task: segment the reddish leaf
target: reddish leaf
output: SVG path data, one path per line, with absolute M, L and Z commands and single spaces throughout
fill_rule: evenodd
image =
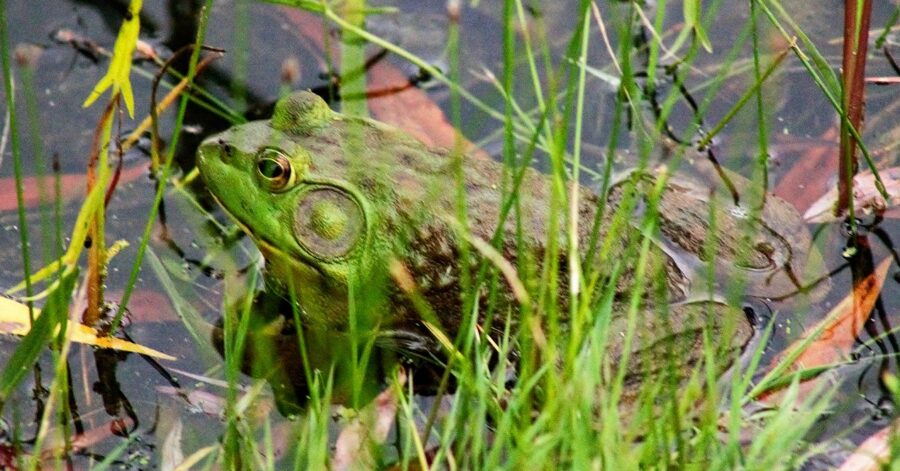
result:
M 143 289 L 139 289 L 132 292 L 131 296 L 128 303 L 129 319 L 133 323 L 180 322 L 180 319 L 172 307 L 171 299 L 160 292 Z M 122 292 L 114 292 L 107 295 L 108 299 L 118 301 L 121 297 Z
M 35 208 L 41 202 L 40 185 L 44 188 L 45 192 L 44 196 L 47 203 L 54 201 L 58 196 L 64 203 L 84 196 L 87 178 L 86 174 L 65 174 L 60 176 L 60 195 L 56 195 L 55 188 L 55 176 L 45 176 L 42 180 L 35 176 L 28 176 L 23 178 L 23 200 L 26 208 Z M 0 211 L 11 211 L 17 209 L 17 201 L 14 176 L 0 179 Z M 148 165 L 142 164 L 123 169 L 119 178 L 119 184 L 126 184 L 146 174 Z
M 810 142 L 804 142 L 804 148 L 798 154 L 796 161 L 775 187 L 773 193 L 791 203 L 802 213 L 806 211 L 819 195 L 823 194 L 833 187 L 832 178 L 837 172 L 838 147 L 837 142 L 837 128 L 831 128 L 816 140 L 820 143 Z
M 875 272 L 859 282 L 850 293 L 829 312 L 821 322 L 807 331 L 811 333 L 821 330 L 820 335 L 805 347 L 790 367 L 795 371 L 824 367 L 844 361 L 852 349 L 858 335 L 868 318 L 879 296 L 892 259 L 887 258 L 876 268 Z M 776 403 L 780 400 L 782 389 L 772 392 L 767 392 L 760 396 L 761 400 L 771 403 Z M 814 389 L 817 383 L 815 377 L 802 383 L 800 396 L 803 397 Z M 784 351 L 789 352 L 801 347 L 809 336 L 804 336 L 796 341 Z M 781 354 L 772 364 L 777 364 L 785 354 Z
M 399 127 L 429 146 L 452 149 L 459 137 L 464 151 L 471 155 L 482 157 L 488 156 L 470 142 L 458 135 L 457 131 L 446 119 L 441 109 L 431 101 L 426 93 L 410 84 L 407 76 L 387 60 L 381 60 L 374 63 L 368 70 L 368 78 L 369 108 L 376 119 Z M 320 52 L 324 50 L 325 31 L 320 17 L 310 13 L 287 7 L 281 7 L 279 13 L 296 27 L 290 30 L 296 33 L 302 44 L 312 43 Z M 333 46 L 331 53 L 332 63 L 338 63 L 339 53 L 337 48 Z M 337 41 L 332 41 L 331 45 L 336 46 Z
M 883 469 L 882 466 L 888 463 L 890 456 L 890 447 L 889 440 L 892 430 L 897 426 L 894 424 L 883 428 L 866 439 L 844 462 L 839 469 L 839 471 L 875 471 Z
M 76 453 L 85 450 L 89 450 L 104 441 L 114 436 L 122 436 L 135 425 L 130 418 L 116 418 L 105 423 L 74 436 L 71 441 L 66 453 Z M 54 453 L 61 453 L 65 447 L 58 448 L 54 447 L 50 447 L 49 449 L 45 449 L 42 455 L 45 459 L 52 457 Z

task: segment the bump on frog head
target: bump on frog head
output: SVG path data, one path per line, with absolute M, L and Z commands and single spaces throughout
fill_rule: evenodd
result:
M 286 133 L 309 134 L 328 125 L 330 121 L 334 119 L 334 113 L 321 97 L 309 91 L 298 91 L 282 99 L 277 102 L 271 122 L 273 128 Z

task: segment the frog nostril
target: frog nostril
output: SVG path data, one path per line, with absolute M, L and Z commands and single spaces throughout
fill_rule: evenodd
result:
M 288 170 L 286 168 L 283 164 L 271 159 L 262 159 L 257 164 L 257 168 L 260 174 L 266 178 L 272 180 L 278 179 L 284 177 Z
M 220 139 L 217 142 L 217 143 L 220 150 L 220 154 L 223 161 L 229 160 L 233 157 L 234 151 L 234 147 L 228 144 L 224 140 Z

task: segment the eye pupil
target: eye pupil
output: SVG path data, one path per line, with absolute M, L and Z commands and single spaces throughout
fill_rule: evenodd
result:
M 292 174 L 292 165 L 290 159 L 284 155 L 281 151 L 269 148 L 262 151 L 257 158 L 256 165 L 260 184 L 271 191 L 281 191 L 291 186 L 291 182 L 295 180 Z
M 258 162 L 258 169 L 261 175 L 267 178 L 273 179 L 281 177 L 284 173 L 284 169 L 278 162 L 273 159 L 264 159 Z

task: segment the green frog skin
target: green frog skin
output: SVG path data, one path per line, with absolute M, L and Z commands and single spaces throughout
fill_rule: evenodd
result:
M 403 265 L 415 284 L 415 293 L 427 303 L 444 333 L 453 339 L 461 324 L 460 242 L 456 228 L 458 186 L 454 160 L 446 151 L 429 149 L 400 130 L 372 120 L 349 117 L 333 111 L 317 95 L 299 91 L 278 102 L 272 120 L 244 123 L 205 140 L 198 153 L 198 168 L 211 194 L 250 236 L 266 259 L 267 283 L 281 294 L 296 293 L 305 330 L 347 332 L 349 320 L 348 289 L 352 285 L 380 292 L 381 307 L 367 310 L 364 325 L 377 328 L 402 349 L 426 353 L 441 350 L 409 296 L 395 284 L 387 267 Z M 811 241 L 799 215 L 789 204 L 771 195 L 753 227 L 754 237 L 745 237 L 745 222 L 728 198 L 715 198 L 715 257 L 708 262 L 703 255 L 706 242 L 713 234 L 708 227 L 711 197 L 706 186 L 683 177 L 671 177 L 659 200 L 659 232 L 654 236 L 648 270 L 665 270 L 664 296 L 645 295 L 645 313 L 638 322 L 633 358 L 677 343 L 677 361 L 689 365 L 700 359 L 703 327 L 725 339 L 724 352 L 742 349 L 753 335 L 753 326 L 742 309 L 716 301 L 725 287 L 707 288 L 705 267 L 711 262 L 719 279 L 743 278 L 746 296 L 770 298 L 798 291 L 792 273 L 801 270 Z M 508 217 L 499 232 L 498 252 L 515 266 L 524 255 L 539 274 L 549 240 L 551 177 L 528 168 L 524 173 L 519 200 L 520 234 L 514 216 Z M 470 237 L 491 241 L 497 231 L 503 200 L 500 187 L 503 165 L 486 159 L 464 158 L 462 168 Z M 602 273 L 625 256 L 621 248 L 638 243 L 640 218 L 658 176 L 645 172 L 631 172 L 605 195 L 606 210 L 598 225 L 601 245 L 612 225 L 612 214 L 629 201 L 631 227 L 623 229 L 603 261 L 598 254 L 583 264 Z M 621 355 L 620 340 L 635 273 L 626 263 L 619 273 L 611 323 L 610 351 Z M 590 246 L 592 224 L 603 200 L 588 188 L 578 187 L 579 249 Z M 559 233 L 559 303 L 568 302 L 567 235 Z M 494 302 L 496 313 L 515 312 L 519 304 L 505 284 Z M 665 310 L 651 299 L 666 299 Z

